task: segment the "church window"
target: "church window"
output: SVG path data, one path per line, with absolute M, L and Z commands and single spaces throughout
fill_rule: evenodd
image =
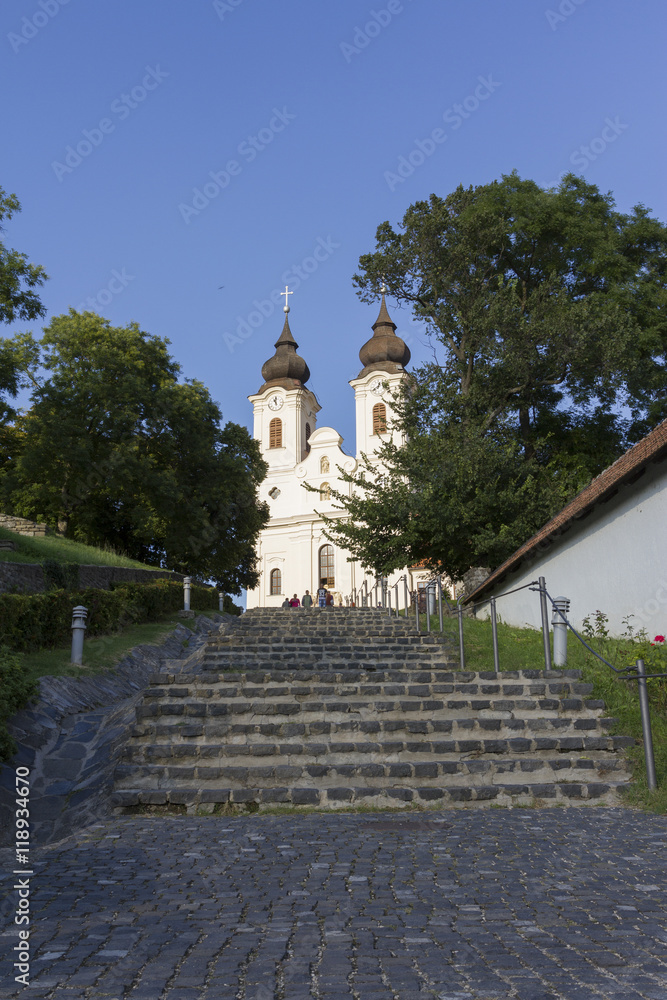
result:
M 282 592 L 282 575 L 281 570 L 276 568 L 276 569 L 271 570 L 270 577 L 270 595 L 280 595 Z
M 268 494 L 270 498 L 275 500 L 276 499 L 280 496 L 281 492 L 279 488 L 275 487 L 268 491 L 270 492 Z
M 323 456 L 320 461 L 320 473 L 325 474 L 330 473 L 330 465 L 328 457 Z
M 270 421 L 269 428 L 269 448 L 282 448 L 282 422 L 280 418 L 274 418 Z
M 373 406 L 372 414 L 373 416 L 373 435 L 386 433 L 386 406 L 382 403 L 378 403 Z
M 335 586 L 334 568 L 334 550 L 332 545 L 323 545 L 319 551 L 319 578 L 324 587 L 331 588 Z
M 320 500 L 330 500 L 330 484 L 327 482 L 323 482 L 320 487 Z
M 306 453 L 309 453 L 311 447 L 309 441 L 311 434 L 311 428 L 309 423 L 306 423 L 305 428 Z

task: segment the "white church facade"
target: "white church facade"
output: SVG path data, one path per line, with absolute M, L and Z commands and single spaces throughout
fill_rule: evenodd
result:
M 254 436 L 270 469 L 259 494 L 269 505 L 272 518 L 259 537 L 257 554 L 260 577 L 257 588 L 247 592 L 247 607 L 278 607 L 295 593 L 301 598 L 307 589 L 312 596 L 322 584 L 333 593 L 335 604 L 374 604 L 383 599 L 374 574 L 365 572 L 358 562 L 350 561 L 348 552 L 325 537 L 323 516 L 341 516 L 329 492 L 333 490 L 345 495 L 354 487 L 340 478 L 339 468 L 350 474 L 358 470 L 362 454 L 372 457 L 391 431 L 391 397 L 406 376 L 405 368 L 411 356 L 408 347 L 395 333 L 396 327 L 389 316 L 383 294 L 379 317 L 373 325 L 373 335 L 358 352 L 363 368 L 350 384 L 354 391 L 356 410 L 356 451 L 354 457 L 343 450 L 343 439 L 333 427 L 317 425 L 320 406 L 307 384 L 310 372 L 291 333 L 286 305 L 284 327 L 275 347 L 275 354 L 262 367 L 263 384 L 257 393 L 248 397 L 254 409 Z M 405 586 L 414 591 L 430 574 L 417 569 L 396 572 L 388 580 L 393 607 L 398 593 L 400 607 L 405 607 Z M 306 483 L 318 492 L 304 489 Z

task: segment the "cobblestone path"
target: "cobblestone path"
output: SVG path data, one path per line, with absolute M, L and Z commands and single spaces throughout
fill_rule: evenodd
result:
M 129 817 L 93 826 L 63 843 L 32 851 L 30 986 L 16 986 L 10 962 L 18 931 L 13 922 L 17 899 L 12 856 L 3 851 L 2 1000 L 18 997 L 33 1000 L 163 1000 L 290 1000 L 354 998 L 361 1000 L 497 1000 L 598 1000 L 667 1000 L 667 914 L 665 910 L 667 818 L 614 808 L 564 809 L 555 808 L 417 813 L 322 814 L 230 817 Z

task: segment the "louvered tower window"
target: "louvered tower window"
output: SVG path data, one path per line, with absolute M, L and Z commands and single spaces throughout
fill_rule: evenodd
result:
M 270 421 L 269 428 L 269 448 L 282 448 L 282 422 L 280 418 L 274 418 Z
M 384 403 L 378 403 L 374 405 L 372 412 L 373 418 L 373 434 L 380 434 L 386 432 L 386 407 Z

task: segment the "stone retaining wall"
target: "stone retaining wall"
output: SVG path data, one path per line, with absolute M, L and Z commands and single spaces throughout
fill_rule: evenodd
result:
M 35 537 L 42 537 L 46 535 L 48 530 L 46 525 L 12 515 L 0 514 L 0 527 L 13 531 L 19 534 Z
M 165 570 L 147 570 L 110 566 L 80 565 L 79 570 L 79 588 L 110 589 L 111 583 L 132 582 L 149 583 L 161 578 L 179 582 L 183 580 L 183 575 Z M 15 592 L 25 592 L 29 593 L 42 592 L 46 590 L 43 570 L 41 564 L 0 562 L 0 593 Z

